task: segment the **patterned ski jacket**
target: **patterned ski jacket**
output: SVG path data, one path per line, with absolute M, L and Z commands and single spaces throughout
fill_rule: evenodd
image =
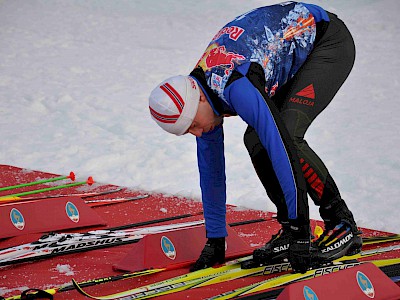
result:
M 328 14 L 319 6 L 302 3 L 287 2 L 280 4 L 258 8 L 239 16 L 222 28 L 213 38 L 191 75 L 199 84 L 216 114 L 238 115 L 249 125 L 255 129 L 264 147 L 267 151 L 284 194 L 288 209 L 289 219 L 295 220 L 299 218 L 298 209 L 299 197 L 289 156 L 276 124 L 274 117 L 264 99 L 273 96 L 277 90 L 296 74 L 313 48 L 316 36 L 316 23 L 322 21 L 329 22 Z M 225 218 L 226 188 L 223 130 L 222 124 L 211 131 L 197 138 L 197 151 L 203 206 L 206 223 L 207 238 L 227 236 Z

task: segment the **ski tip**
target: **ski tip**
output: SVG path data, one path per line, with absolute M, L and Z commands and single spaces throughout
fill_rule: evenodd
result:
M 75 177 L 76 179 L 74 172 L 71 171 L 68 177 L 67 175 L 67 178 L 69 178 L 73 181 L 75 181 Z
M 87 183 L 89 185 L 91 185 L 95 183 L 95 181 L 94 181 L 92 176 L 90 176 L 89 178 L 88 176 Z

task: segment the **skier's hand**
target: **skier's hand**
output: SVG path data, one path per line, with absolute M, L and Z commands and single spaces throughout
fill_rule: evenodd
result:
M 289 261 L 291 265 L 293 271 L 296 272 L 305 273 L 309 268 L 311 264 L 310 241 L 310 239 L 293 239 L 291 242 L 289 249 Z
M 209 238 L 204 248 L 203 249 L 199 258 L 194 265 L 190 268 L 190 272 L 196 271 L 202 269 L 214 266 L 216 264 L 220 264 L 224 262 L 225 258 L 225 238 L 224 237 L 220 238 Z
M 300 225 L 293 222 L 290 227 L 291 233 L 291 239 L 289 249 L 289 261 L 294 272 L 304 273 L 310 268 L 311 262 L 311 241 L 310 228 L 309 224 L 302 224 Z

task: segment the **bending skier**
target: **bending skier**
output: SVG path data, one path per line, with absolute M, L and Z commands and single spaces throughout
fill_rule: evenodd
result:
M 189 76 L 175 76 L 164 81 L 151 92 L 149 103 L 151 116 L 162 129 L 177 135 L 190 133 L 196 136 L 198 163 L 206 228 L 207 242 L 199 258 L 191 270 L 198 270 L 224 261 L 226 228 L 226 196 L 223 124 L 223 118 L 229 116 L 240 116 L 248 125 L 243 139 L 257 174 L 269 197 L 277 207 L 277 216 L 282 228 L 262 247 L 253 252 L 254 263 L 264 264 L 279 259 L 288 258 L 295 272 L 305 272 L 311 264 L 311 237 L 307 193 L 319 208 L 325 226 L 323 234 L 313 245 L 318 249 L 316 257 L 322 260 L 331 260 L 347 254 L 359 252 L 362 244 L 360 235 L 352 214 L 341 197 L 338 188 L 323 162 L 304 140 L 305 133 L 312 122 L 329 104 L 351 71 L 355 57 L 354 42 L 344 23 L 336 16 L 315 5 L 291 2 L 255 9 L 236 18 L 221 29 L 214 37 L 194 69 Z

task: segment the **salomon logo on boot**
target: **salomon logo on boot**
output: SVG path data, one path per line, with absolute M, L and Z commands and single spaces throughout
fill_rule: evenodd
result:
M 325 248 L 321 249 L 321 252 L 324 253 L 330 252 L 335 250 L 341 247 L 342 247 L 348 243 L 354 236 L 352 232 L 351 232 L 343 238 L 338 241 L 331 246 L 326 246 Z
M 339 258 L 346 255 L 353 255 L 361 251 L 362 243 L 362 239 L 359 234 L 361 233 L 354 230 L 352 225 L 345 221 L 343 221 L 331 230 L 327 230 L 323 233 L 319 239 L 314 242 L 314 247 L 317 248 L 316 259 L 323 261 L 331 261 Z
M 289 249 L 289 244 L 284 244 L 286 245 L 283 245 L 276 247 L 273 248 L 273 253 L 278 253 L 284 251 L 288 251 Z
M 289 230 L 280 229 L 278 233 L 272 236 L 271 240 L 262 247 L 253 251 L 253 261 L 257 264 L 263 265 L 265 264 L 269 264 L 272 262 L 281 261 L 288 257 L 289 248 L 290 244 L 291 234 Z

